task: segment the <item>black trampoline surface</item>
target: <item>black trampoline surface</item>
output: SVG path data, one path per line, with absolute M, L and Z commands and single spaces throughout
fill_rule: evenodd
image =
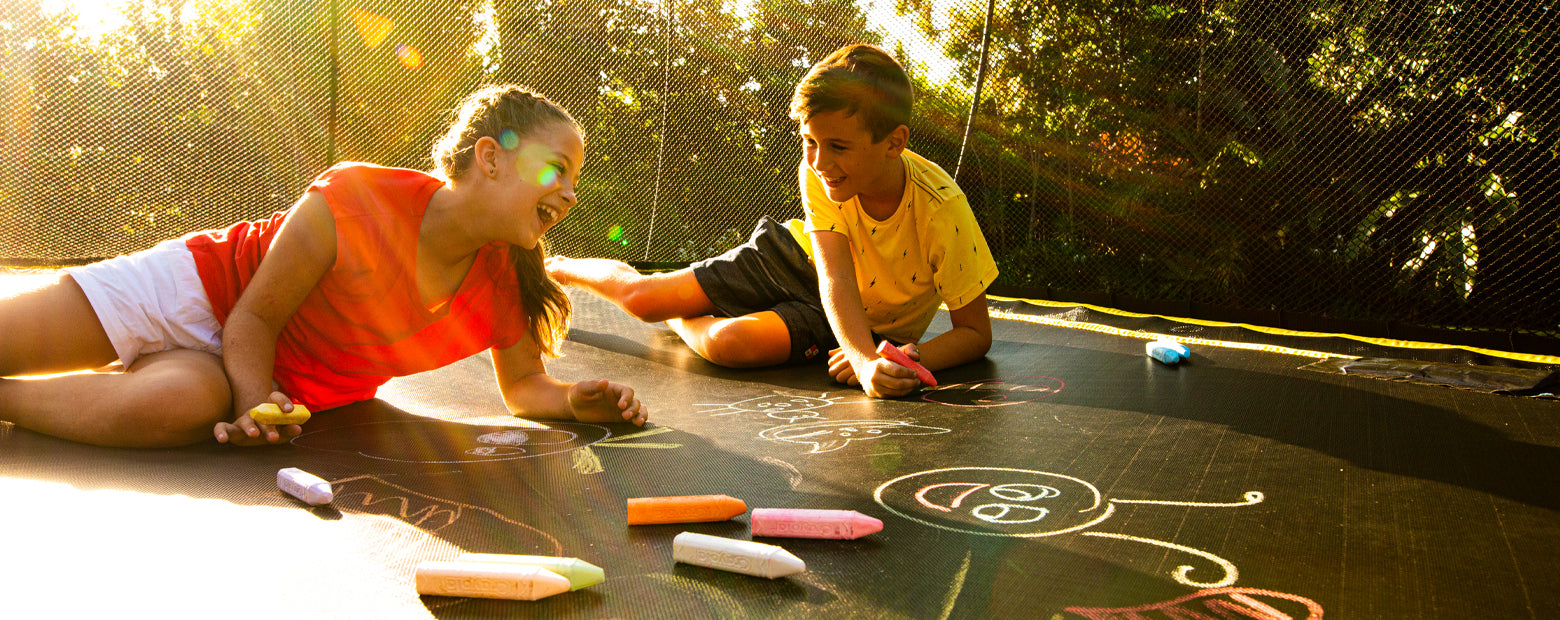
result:
M 831 382 L 821 367 L 737 371 L 698 360 L 664 325 L 638 323 L 603 301 L 575 293 L 576 323 L 551 374 L 565 380 L 610 377 L 633 385 L 652 411 L 647 426 L 532 423 L 505 415 L 486 355 L 387 385 L 379 399 L 317 414 L 289 446 L 242 449 L 213 444 L 147 452 L 83 446 L 0 425 L 0 525 L 6 536 L 0 570 L 0 617 L 654 618 L 835 617 L 912 618 L 1540 618 L 1560 614 L 1560 402 L 1303 370 L 1312 357 L 1193 344 L 1190 363 L 1169 368 L 1146 357 L 1142 338 L 1008 320 L 994 321 L 996 341 L 986 361 L 937 373 L 940 386 L 884 402 Z M 751 507 L 853 509 L 883 520 L 883 531 L 856 541 L 760 538 L 805 560 L 807 572 L 774 581 L 672 562 L 672 538 L 683 530 L 751 540 L 746 516 L 720 523 L 626 526 L 627 497 L 729 494 Z M 578 557 L 606 569 L 605 583 L 534 602 L 416 596 L 412 571 L 421 560 L 452 559 L 463 551 Z M 336 502 L 313 510 L 276 489 L 276 469 L 299 466 L 334 483 Z M 949 329 L 941 312 L 930 333 Z

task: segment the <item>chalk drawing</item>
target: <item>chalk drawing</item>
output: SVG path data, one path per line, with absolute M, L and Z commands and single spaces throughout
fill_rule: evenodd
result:
M 856 420 L 835 420 L 773 427 L 762 432 L 759 437 L 769 440 L 813 445 L 810 453 L 830 452 L 843 448 L 851 442 L 877 439 L 898 435 L 922 435 L 948 433 L 950 429 L 916 425 L 906 421 Z
M 782 470 L 786 476 L 790 489 L 794 490 L 798 488 L 803 481 L 803 475 L 797 467 L 785 461 L 772 457 L 765 456 L 759 460 L 770 464 Z
M 643 430 L 627 435 L 607 438 L 595 443 L 593 447 L 607 448 L 673 449 L 681 446 L 681 444 L 653 443 L 644 443 L 628 444 L 618 443 L 626 440 L 637 439 L 675 430 L 669 427 L 662 426 Z M 604 472 L 604 467 L 597 454 L 592 450 L 593 446 L 584 446 L 573 452 L 572 468 L 578 473 L 586 475 Z
M 1031 470 L 993 467 L 941 468 L 907 475 L 883 483 L 874 491 L 874 499 L 886 509 L 909 520 L 940 529 L 979 535 L 1030 538 L 1082 532 L 1110 518 L 1117 504 L 1142 504 L 1215 508 L 1250 506 L 1265 500 L 1259 491 L 1247 491 L 1240 502 L 1190 502 L 1163 500 L 1125 500 L 1105 498 L 1094 485 L 1072 476 Z M 1083 532 L 1084 535 L 1120 539 L 1165 547 L 1207 559 L 1223 570 L 1223 578 L 1210 581 L 1196 581 L 1191 578 L 1192 566 L 1179 566 L 1171 575 L 1180 584 L 1203 588 L 1232 586 L 1238 578 L 1236 565 L 1206 551 L 1154 539 L 1113 533 Z
M 828 393 L 824 393 L 817 398 L 776 394 L 752 398 L 728 404 L 695 404 L 701 407 L 714 407 L 699 413 L 708 413 L 712 417 L 730 415 L 740 413 L 762 413 L 769 417 L 789 421 L 801 419 L 818 419 L 823 418 L 817 410 L 830 405 L 841 404 L 843 397 L 828 398 Z M 848 402 L 868 402 L 859 398 Z
M 308 449 L 355 454 L 377 460 L 411 463 L 476 463 L 530 458 L 588 447 L 610 437 L 612 432 L 605 426 L 567 422 L 550 422 L 544 427 L 510 427 L 466 424 L 435 420 L 376 422 L 343 426 L 305 433 L 290 440 L 293 444 Z
M 454 501 L 425 494 L 391 483 L 372 475 L 360 475 L 331 481 L 334 496 L 332 505 L 339 510 L 393 517 L 430 533 L 438 533 L 452 528 L 462 521 L 494 519 L 516 529 L 501 534 L 507 546 L 522 549 L 533 549 L 537 555 L 562 555 L 563 545 L 547 532 L 512 519 L 488 508 Z M 490 523 L 476 523 L 471 525 L 473 535 L 491 535 L 497 532 Z
M 1167 601 L 1134 607 L 1106 608 L 1068 607 L 1064 612 L 1092 620 L 1145 620 L 1150 612 L 1157 612 L 1167 618 L 1249 618 L 1253 620 L 1322 620 L 1324 611 L 1321 605 L 1306 597 L 1263 589 L 1226 587 L 1203 590 Z
M 923 401 L 958 407 L 979 407 L 983 408 L 1012 405 L 1036 401 L 1053 395 L 1065 388 L 1065 382 L 1057 378 L 1045 376 L 1026 376 L 1007 379 L 992 379 L 952 384 L 943 384 L 933 387 L 924 387 L 921 392 Z

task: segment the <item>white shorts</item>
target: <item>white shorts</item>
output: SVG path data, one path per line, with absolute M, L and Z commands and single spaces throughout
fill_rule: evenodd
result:
M 126 369 L 142 355 L 173 349 L 190 349 L 221 355 L 221 326 L 214 314 L 196 268 L 193 256 L 181 238 L 162 242 L 150 249 L 83 266 L 64 269 L 83 290 Z

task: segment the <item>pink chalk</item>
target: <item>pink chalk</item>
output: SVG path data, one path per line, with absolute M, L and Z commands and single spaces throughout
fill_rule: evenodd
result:
M 929 370 L 917 362 L 911 359 L 901 350 L 885 340 L 880 343 L 877 352 L 880 356 L 900 365 L 916 371 L 919 379 L 923 384 L 930 386 L 936 386 L 937 382 Z
M 880 531 L 884 524 L 878 519 L 850 510 L 785 509 L 765 508 L 753 510 L 750 517 L 752 536 L 835 539 L 855 539 Z

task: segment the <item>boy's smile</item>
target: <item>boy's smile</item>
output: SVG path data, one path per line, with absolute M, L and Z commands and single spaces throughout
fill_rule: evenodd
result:
M 817 113 L 801 121 L 799 130 L 807 166 L 822 183 L 829 200 L 841 204 L 858 196 L 869 214 L 892 213 L 901 200 L 904 189 L 904 169 L 900 157 L 908 130 L 902 126 L 878 142 L 873 142 L 871 134 L 861 117 L 838 110 Z

